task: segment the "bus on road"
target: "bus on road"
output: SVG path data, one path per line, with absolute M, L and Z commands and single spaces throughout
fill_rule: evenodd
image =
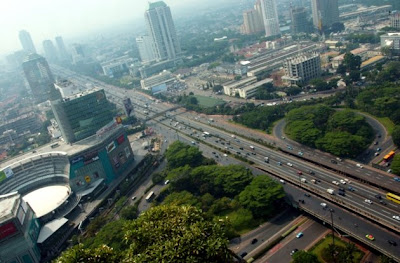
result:
M 147 196 L 145 199 L 147 202 L 150 202 L 155 195 L 153 191 L 151 191 Z

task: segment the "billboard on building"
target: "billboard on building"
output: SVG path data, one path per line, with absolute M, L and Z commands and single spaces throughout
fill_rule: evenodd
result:
M 5 224 L 1 226 L 0 227 L 0 240 L 5 238 L 17 232 L 17 229 L 13 222 L 12 222 Z
M 0 182 L 4 180 L 13 176 L 14 174 L 11 168 L 9 167 L 5 168 L 4 170 L 0 171 Z
M 127 98 L 123 100 L 125 113 L 127 117 L 128 116 L 129 117 L 133 110 L 133 106 L 130 98 Z

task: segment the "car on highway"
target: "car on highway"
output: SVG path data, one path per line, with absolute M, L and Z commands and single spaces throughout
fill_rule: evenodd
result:
M 354 192 L 356 190 L 352 187 L 350 186 L 349 185 L 348 190 Z
M 396 242 L 392 240 L 388 240 L 388 242 L 390 245 L 397 246 L 397 243 Z
M 222 156 L 226 157 L 229 155 L 225 154 Z
M 302 171 L 297 171 L 298 176 L 299 175 L 302 175 L 303 174 Z
M 398 182 L 400 182 L 400 178 L 396 177 L 394 177 L 394 180 Z
M 300 238 L 304 235 L 303 232 L 299 232 L 296 236 L 296 238 Z
M 341 185 L 342 184 L 346 184 L 346 181 L 342 179 L 343 180 L 340 180 Z
M 281 162 L 277 162 L 277 165 L 280 166 L 283 164 Z
M 255 238 L 251 241 L 251 244 L 254 244 L 258 242 L 258 240 L 259 239 Z
M 397 216 L 393 216 L 393 219 L 400 221 L 400 216 L 396 215 Z
M 289 162 L 286 164 L 291 167 L 294 165 Z
M 136 196 L 132 196 L 131 200 L 134 201 L 136 198 Z
M 281 179 L 280 178 L 280 182 L 283 184 L 285 184 L 285 181 Z
M 364 202 L 370 204 L 374 203 L 370 200 L 368 199 L 367 199 L 365 199 Z
M 332 159 L 331 162 L 331 163 L 336 164 L 337 164 L 337 161 Z
M 311 175 L 315 175 L 315 172 L 311 170 L 308 170 L 308 173 Z
M 324 208 L 328 207 L 327 206 L 327 205 L 328 204 L 324 203 L 319 204 Z
M 374 196 L 378 199 L 382 199 L 381 195 L 377 194 Z
M 381 151 L 381 148 L 378 147 L 376 151 L 379 152 Z
M 299 151 L 298 154 L 299 156 L 303 156 L 305 154 L 303 152 Z
M 361 169 L 364 167 L 360 164 L 358 163 L 357 163 L 356 166 Z
M 290 256 L 292 256 L 299 250 L 296 248 L 294 249 L 290 252 Z
M 307 197 L 311 197 L 312 196 L 308 193 L 303 194 Z
M 369 234 L 368 233 L 365 237 L 370 240 L 373 241 L 375 238 L 371 235 Z
M 331 182 L 335 185 L 339 185 L 339 182 L 335 181 L 333 181 Z
M 338 195 L 345 196 L 345 192 L 341 191 L 338 191 Z
M 243 252 L 243 254 L 242 252 L 240 256 L 243 258 L 248 254 L 247 252 Z

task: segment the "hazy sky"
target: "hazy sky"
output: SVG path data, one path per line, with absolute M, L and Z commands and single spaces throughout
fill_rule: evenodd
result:
M 1 38 L 0 47 L 0 54 L 14 51 L 22 49 L 18 37 L 18 32 L 23 29 L 27 30 L 30 34 L 38 51 L 42 49 L 41 42 L 45 39 L 54 39 L 55 36 L 60 35 L 66 38 L 81 35 L 87 32 L 104 28 L 114 24 L 119 24 L 139 19 L 144 20 L 143 16 L 144 12 L 148 6 L 149 1 L 145 0 L 7 0 L 0 1 L 0 34 Z M 164 0 L 171 8 L 174 15 L 174 8 L 178 8 L 200 0 Z

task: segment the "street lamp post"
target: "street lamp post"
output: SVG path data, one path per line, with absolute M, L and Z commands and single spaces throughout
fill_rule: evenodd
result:
M 332 242 L 333 246 L 332 253 L 333 262 L 336 262 L 335 257 L 335 251 L 334 236 L 334 229 L 333 214 L 333 209 L 329 209 L 331 217 L 331 221 L 332 235 Z

